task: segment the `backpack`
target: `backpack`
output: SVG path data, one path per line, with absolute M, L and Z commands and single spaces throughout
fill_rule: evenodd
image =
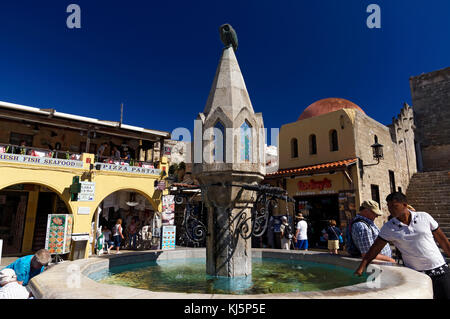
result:
M 292 239 L 293 237 L 291 226 L 288 224 L 286 224 L 284 230 L 283 234 L 286 239 Z
M 352 236 L 352 225 L 357 222 L 362 222 L 367 225 L 370 230 L 373 231 L 371 227 L 368 222 L 361 218 L 356 217 L 351 221 L 347 227 L 346 232 L 346 247 L 349 254 L 353 257 L 361 257 L 361 253 L 358 248 L 353 241 Z

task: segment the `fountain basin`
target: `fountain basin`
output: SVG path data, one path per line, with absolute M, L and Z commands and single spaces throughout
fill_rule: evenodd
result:
M 231 278 L 210 276 L 206 274 L 206 260 L 202 258 L 161 260 L 114 267 L 90 274 L 89 278 L 101 283 L 110 284 L 162 292 L 171 292 L 213 294 L 223 294 L 244 295 L 301 292 L 327 290 L 366 282 L 367 276 L 358 277 L 353 275 L 353 270 L 338 266 L 293 259 L 253 258 L 252 263 L 252 275 Z
M 107 284 L 97 282 L 89 277 L 102 272 L 107 272 L 118 267 L 133 264 L 170 261 L 179 262 L 183 260 L 205 258 L 206 249 L 186 249 L 182 248 L 171 251 L 151 251 L 126 253 L 97 257 L 58 264 L 31 280 L 29 286 L 36 298 L 62 298 L 111 299 L 115 298 L 124 299 L 134 298 L 151 299 L 225 299 L 230 298 L 237 299 L 260 298 L 273 299 L 280 298 L 287 299 L 330 298 L 383 299 L 402 298 L 427 299 L 433 297 L 431 280 L 428 276 L 405 267 L 401 267 L 384 263 L 378 263 L 377 267 L 381 271 L 379 283 L 369 285 L 365 282 L 333 289 L 316 291 L 258 294 L 235 294 L 164 292 L 147 290 Z M 360 260 L 338 256 L 332 256 L 326 253 L 314 252 L 288 251 L 268 249 L 252 249 L 252 257 L 258 259 L 264 259 L 268 258 L 289 261 L 310 262 L 341 267 L 353 272 L 359 264 Z

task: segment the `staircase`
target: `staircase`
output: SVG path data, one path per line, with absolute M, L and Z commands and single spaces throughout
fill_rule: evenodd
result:
M 436 171 L 434 172 L 422 172 L 414 174 L 410 181 L 406 194 L 409 204 L 414 207 L 418 211 L 424 211 L 430 214 L 438 222 L 440 227 L 450 240 L 450 171 Z

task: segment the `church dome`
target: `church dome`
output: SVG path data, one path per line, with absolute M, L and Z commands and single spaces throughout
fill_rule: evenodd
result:
M 340 98 L 325 98 L 327 99 L 322 99 L 313 103 L 306 108 L 297 120 L 301 120 L 328 113 L 336 111 L 344 108 L 355 109 L 364 113 L 365 113 L 359 106 L 348 100 Z

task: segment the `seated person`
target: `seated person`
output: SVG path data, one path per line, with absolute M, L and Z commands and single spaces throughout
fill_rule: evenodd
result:
M 5 268 L 0 273 L 0 299 L 27 299 L 32 295 L 23 285 L 22 287 L 22 282 L 18 282 L 16 274 L 13 269 Z
M 14 147 L 14 154 L 27 155 L 28 151 L 26 147 L 27 146 L 25 141 L 23 140 L 22 139 L 19 146 Z
M 122 159 L 129 161 L 131 159 L 130 154 L 126 151 L 125 150 L 124 155 Z

